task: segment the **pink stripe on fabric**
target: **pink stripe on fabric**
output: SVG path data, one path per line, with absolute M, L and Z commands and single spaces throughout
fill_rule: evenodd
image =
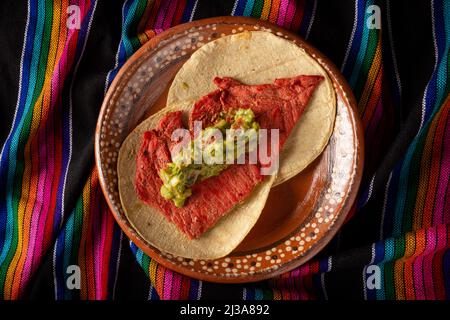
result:
M 173 272 L 169 270 L 167 270 L 164 275 L 164 285 L 163 299 L 166 300 L 170 300 L 171 298 L 171 292 L 172 292 L 171 288 L 172 286 Z
M 295 290 L 292 290 L 292 294 L 291 298 L 294 300 L 298 300 L 300 299 L 299 292 L 300 274 L 300 268 L 297 268 L 291 272 L 290 277 L 293 280 L 292 287 Z
M 45 225 L 50 205 L 53 180 L 55 177 L 55 153 L 53 152 L 55 143 L 54 128 L 55 121 L 59 121 L 59 119 L 55 120 L 53 111 L 55 108 L 56 104 L 59 100 L 58 97 L 61 93 L 62 87 L 58 85 L 60 76 L 59 72 L 59 68 L 56 67 L 51 80 L 51 92 L 50 101 L 49 116 L 47 120 L 48 126 L 45 126 L 46 136 L 45 142 L 40 144 L 51 146 L 49 149 L 49 153 L 42 151 L 47 157 L 47 161 L 43 162 L 45 163 L 44 171 L 47 175 L 47 168 L 48 172 L 49 181 L 45 182 L 43 188 L 44 194 L 42 199 L 44 206 L 42 212 L 47 214 L 43 217 L 44 221 L 39 223 L 36 248 L 34 251 L 40 253 L 43 249 L 43 245 Z M 62 72 L 66 73 L 67 69 Z M 41 148 L 39 152 L 41 154 Z M 43 179 L 47 180 L 47 177 Z M 34 265 L 34 259 L 32 265 Z
M 94 240 L 94 252 L 95 256 L 94 259 L 96 274 L 95 278 L 96 286 L 95 291 L 97 299 L 103 299 L 107 297 L 107 293 L 102 291 L 103 287 L 102 282 L 102 276 L 103 272 L 108 272 L 108 270 L 102 270 L 103 264 L 104 254 L 106 240 L 106 236 L 108 232 L 107 227 L 107 223 L 108 219 L 106 217 L 107 212 L 103 211 L 101 206 L 98 206 L 98 218 L 101 223 L 99 232 L 100 238 Z M 96 201 L 100 202 L 102 194 L 101 195 L 98 188 L 96 188 Z
M 285 19 L 286 18 L 286 14 L 288 6 L 288 0 L 282 0 L 280 4 L 280 7 L 278 15 L 277 24 L 283 27 Z
M 440 169 L 438 185 L 437 191 L 437 195 L 435 199 L 435 207 L 433 211 L 433 225 L 437 225 L 443 223 L 449 222 L 450 218 L 449 214 L 445 215 L 445 211 L 446 189 L 449 183 L 450 171 L 450 113 L 447 117 L 446 129 L 444 134 L 444 138 L 441 161 L 440 162 L 441 167 Z
M 106 289 L 108 287 L 104 287 L 102 283 L 103 277 L 102 278 L 103 273 L 108 272 L 110 271 L 108 270 L 103 270 L 104 261 L 104 255 L 106 244 L 107 239 L 106 235 L 109 233 L 108 228 L 108 220 L 105 216 L 109 213 L 105 210 L 101 211 L 101 213 L 102 218 L 103 216 L 102 223 L 102 237 L 99 250 L 100 256 L 101 257 L 99 262 L 98 263 L 99 267 L 98 280 L 98 287 L 99 295 L 100 295 L 102 299 L 106 298 L 108 293 L 101 290 Z M 99 196 L 99 200 L 102 195 L 100 192 Z
M 163 2 L 158 11 L 156 22 L 154 28 L 157 29 L 163 29 L 163 23 L 166 11 L 168 10 L 169 5 L 170 1 L 163 1 Z
M 55 176 L 55 156 L 53 147 L 54 145 L 54 117 L 53 112 L 55 105 L 51 102 L 49 113 L 48 126 L 42 127 L 42 132 L 40 135 L 44 141 L 40 140 L 39 156 L 44 158 L 43 162 L 40 161 L 39 166 L 44 162 L 43 173 L 44 177 L 40 176 L 38 186 L 42 192 L 38 191 L 38 201 L 42 201 L 41 211 L 39 212 L 38 232 L 36 236 L 36 248 L 34 251 L 36 255 L 37 253 L 40 260 L 40 255 L 43 250 L 44 231 L 48 215 L 53 213 L 49 211 L 53 180 Z M 36 257 L 34 254 L 31 267 L 33 270 Z M 41 146 L 45 144 L 45 147 Z M 42 187 L 41 184 L 41 179 L 42 181 Z M 49 146 L 48 151 L 47 146 Z
M 308 295 L 305 288 L 306 288 L 304 281 L 305 276 L 308 274 L 309 274 L 310 268 L 309 264 L 304 264 L 300 269 L 300 282 L 299 299 L 302 300 L 308 300 Z
M 44 195 L 45 179 L 46 181 L 47 171 L 45 167 L 42 169 L 37 170 L 43 172 L 39 175 L 38 182 L 38 187 L 35 201 L 32 213 L 29 238 L 29 242 L 27 248 L 22 249 L 27 251 L 24 265 L 24 269 L 21 273 L 21 287 L 27 283 L 30 277 L 32 267 L 34 258 L 40 259 L 41 256 L 40 251 L 34 250 L 37 241 L 37 230 L 40 225 L 41 212 L 43 205 L 45 202 L 43 198 Z M 43 138 L 42 135 L 45 134 L 45 127 L 44 130 L 39 130 L 36 143 L 38 143 L 38 158 L 39 166 L 46 163 L 46 143 L 42 142 Z
M 296 288 L 296 284 L 298 283 L 298 279 L 294 277 L 290 276 L 287 281 L 289 282 L 290 300 L 298 300 L 299 298 L 298 292 L 297 291 L 295 288 Z
M 178 274 L 174 274 L 173 276 L 172 287 L 171 298 L 174 299 L 181 299 L 181 292 L 182 276 Z
M 92 255 L 94 287 L 94 293 L 95 299 L 99 299 L 98 285 L 99 263 L 99 258 L 101 261 L 101 255 L 99 251 L 100 244 L 103 237 L 102 232 L 102 224 L 101 213 L 98 205 L 94 205 L 99 203 L 99 198 L 97 188 L 93 187 L 91 190 L 89 210 L 90 210 L 90 224 L 92 232 L 91 237 L 91 248 L 88 247 L 87 250 L 92 249 Z M 89 287 L 89 291 L 90 291 L 92 287 Z
M 170 0 L 168 6 L 168 11 L 165 19 L 164 20 L 163 29 L 167 29 L 171 27 L 171 23 L 173 19 L 179 1 L 177 0 Z
M 290 296 L 291 294 L 291 300 L 297 300 L 300 298 L 298 294 L 299 289 L 298 285 L 300 282 L 300 268 L 297 268 L 288 273 L 284 274 L 283 274 L 279 277 L 282 277 L 286 275 L 286 278 L 280 278 L 284 281 L 289 281 L 288 285 Z
M 433 228 L 428 230 L 427 235 L 427 244 L 429 243 L 430 245 L 427 249 L 424 254 L 423 262 L 424 274 L 424 280 L 426 299 L 434 300 L 435 298 L 433 278 L 433 270 L 432 266 L 433 260 L 437 245 L 438 233 L 439 229 Z
M 296 1 L 294 0 L 289 0 L 288 3 L 287 12 L 284 25 L 285 28 L 289 29 L 291 25 L 295 15 L 296 5 Z
M 448 229 L 447 225 L 442 224 L 437 226 L 437 247 L 434 253 L 430 259 L 430 268 L 434 269 L 435 271 L 434 276 L 434 280 L 436 280 L 436 273 L 439 272 L 443 271 L 445 272 L 443 268 L 443 265 L 439 266 L 436 266 L 436 268 L 433 268 L 433 263 L 439 255 L 439 252 L 444 252 L 442 251 L 448 249 L 447 238 Z M 444 283 L 440 283 L 436 289 L 435 287 L 435 291 L 439 292 L 435 298 L 436 299 L 441 299 L 442 295 L 441 294 L 445 295 Z M 436 281 L 432 282 L 435 283 Z

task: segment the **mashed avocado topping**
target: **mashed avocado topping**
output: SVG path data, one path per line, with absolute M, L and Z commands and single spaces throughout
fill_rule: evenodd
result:
M 219 113 L 212 126 L 206 128 L 195 138 L 190 143 L 187 147 L 182 148 L 178 154 L 172 158 L 172 162 L 167 164 L 166 167 L 159 171 L 159 175 L 163 183 L 160 190 L 161 195 L 168 200 L 172 200 L 176 207 L 183 207 L 187 198 L 192 194 L 191 187 L 197 182 L 217 175 L 227 168 L 230 162 L 232 163 L 248 151 L 255 147 L 254 145 L 249 145 L 250 136 L 259 130 L 259 125 L 255 120 L 255 115 L 251 109 L 238 108 Z M 198 154 L 203 155 L 203 161 L 195 161 Z M 224 151 L 231 147 L 234 152 L 230 155 Z M 222 138 L 217 138 L 218 132 Z M 243 142 L 244 149 L 239 142 Z

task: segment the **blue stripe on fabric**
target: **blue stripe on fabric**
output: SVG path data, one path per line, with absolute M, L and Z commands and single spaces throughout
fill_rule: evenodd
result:
M 352 73 L 350 78 L 349 83 L 352 88 L 355 88 L 357 80 L 358 80 L 359 74 L 361 67 L 364 62 L 367 49 L 369 40 L 370 29 L 366 25 L 366 20 L 371 16 L 371 12 L 370 14 L 365 11 L 367 7 L 373 4 L 373 0 L 368 0 L 363 9 L 364 13 L 362 23 L 362 33 L 360 49 L 356 58 Z
M 369 186 L 364 188 L 362 193 L 359 196 L 357 202 L 357 211 L 358 211 L 365 205 L 368 200 L 370 192 L 370 184 Z
M 151 287 L 151 300 L 160 300 L 159 296 L 156 290 L 152 285 Z
M 64 228 L 58 236 L 56 242 L 56 247 L 55 262 L 54 266 L 55 270 L 55 278 L 56 294 L 55 298 L 56 300 L 60 300 L 64 298 L 65 294 L 65 285 L 64 281 L 58 281 L 58 280 L 65 279 L 63 268 L 63 264 L 57 262 L 62 260 L 58 257 L 60 257 L 64 255 L 64 246 L 65 232 Z
M 263 290 L 256 288 L 255 291 L 254 300 L 262 300 L 264 296 L 263 294 Z
M 65 235 L 62 242 L 64 245 L 64 249 L 62 262 L 62 272 L 61 277 L 57 277 L 57 279 L 62 280 L 61 284 L 63 288 L 64 292 L 64 299 L 69 300 L 72 295 L 72 290 L 65 290 L 66 286 L 64 285 L 66 280 L 66 276 L 67 276 L 65 271 L 69 265 L 77 261 L 71 261 L 72 250 L 73 246 L 73 236 L 75 231 L 74 228 L 75 218 L 75 214 L 72 214 L 68 219 L 65 227 L 63 231 Z M 57 259 L 56 263 L 61 260 L 62 259 Z M 80 230 L 75 230 L 78 232 Z
M 399 180 L 401 169 L 403 163 L 401 160 L 394 168 L 392 172 L 392 176 L 390 184 L 388 188 L 386 203 L 385 216 L 383 226 L 383 230 L 382 239 L 393 236 L 394 230 L 394 225 L 395 205 L 395 200 L 397 195 Z
M 448 72 L 447 68 L 450 42 L 450 4 L 447 0 L 443 3 L 440 1 L 433 1 L 434 13 L 434 27 L 436 38 L 436 42 L 438 54 L 438 65 L 430 81 L 428 91 L 427 89 L 425 121 L 427 121 L 436 113 L 446 97 L 447 82 Z
M 318 297 L 322 300 L 326 300 L 326 297 L 324 292 L 322 289 L 322 276 L 325 277 L 327 273 L 328 272 L 332 270 L 329 270 L 329 258 L 324 258 L 319 261 L 319 271 L 317 275 L 317 278 L 315 282 L 315 288 L 319 288 L 317 290 Z
M 122 40 L 121 44 L 122 44 L 124 50 L 122 50 L 119 56 L 119 62 L 124 63 L 128 57 L 129 57 L 135 52 L 130 41 L 129 35 L 131 30 L 130 30 L 136 10 L 139 1 L 132 1 L 128 1 L 125 5 L 125 21 L 122 30 Z
M 349 79 L 352 73 L 353 68 L 356 57 L 361 44 L 362 32 L 364 28 L 365 22 L 364 18 L 366 6 L 364 0 L 359 0 L 356 2 L 358 6 L 356 14 L 357 19 L 357 23 L 354 34 L 352 42 L 350 45 L 350 49 L 349 54 L 347 58 L 345 67 L 343 73 L 347 80 Z
M 322 273 L 330 271 L 328 269 L 329 266 L 328 263 L 328 258 L 324 258 L 326 259 L 321 259 L 319 262 L 319 273 Z
M 379 242 L 375 244 L 375 255 L 373 259 L 373 264 L 376 265 L 383 262 L 385 253 L 385 249 L 384 242 Z M 367 298 L 367 300 L 377 300 L 378 291 L 382 290 L 381 286 L 380 289 L 372 290 L 366 290 Z M 384 278 L 380 278 L 380 283 L 382 283 Z M 380 267 L 381 270 L 383 267 L 383 265 L 382 265 L 378 267 Z
M 143 255 L 143 251 L 139 249 L 138 251 L 137 249 L 136 255 L 135 255 L 138 262 L 142 267 L 143 263 L 142 259 Z
M 129 0 L 124 3 L 123 9 L 122 26 L 122 32 L 118 52 L 118 57 L 117 66 L 109 73 L 107 81 L 107 85 L 108 87 L 117 74 L 122 65 L 124 64 L 127 59 L 133 52 L 133 49 L 128 56 L 127 50 L 127 46 L 129 48 L 131 44 L 128 38 L 128 34 L 127 34 L 129 26 L 130 20 L 131 19 L 129 14 L 131 5 Z
M 254 300 L 255 298 L 255 288 L 253 287 L 251 287 L 246 289 L 246 300 Z
M 304 12 L 301 23 L 299 33 L 302 37 L 305 37 L 309 27 L 310 22 L 312 15 L 314 5 L 313 1 L 306 1 L 305 6 Z
M 442 60 L 438 68 L 437 77 L 437 97 L 441 99 L 436 99 L 435 104 L 433 109 L 435 110 L 441 106 L 444 101 L 446 97 L 447 79 L 448 81 L 447 74 L 448 70 L 447 69 L 448 58 L 450 42 L 450 1 L 444 1 L 444 3 L 440 3 L 441 7 L 439 11 L 443 14 L 436 17 L 437 24 L 436 27 L 436 35 L 438 47 L 443 48 L 443 53 Z
M 411 162 L 412 157 L 416 149 L 417 143 L 417 139 L 414 139 L 408 149 L 404 160 L 401 168 L 398 186 L 397 192 L 394 212 L 392 236 L 396 237 L 400 236 L 403 228 L 403 223 L 404 209 L 408 187 L 409 174 Z
M 242 16 L 244 12 L 246 4 L 246 1 L 244 0 L 238 0 L 238 1 L 235 12 L 234 11 L 234 16 Z
M 198 298 L 199 281 L 197 280 L 191 280 L 190 284 L 189 295 L 189 300 L 197 300 Z
M 377 242 L 375 245 L 375 253 L 374 264 L 377 264 L 382 262 L 384 258 L 385 254 L 385 249 L 384 242 L 380 241 L 382 242 Z
M 448 300 L 450 300 L 450 272 L 444 272 L 444 283 L 446 298 Z M 443 257 L 443 270 L 450 270 L 450 249 L 447 249 Z
M 133 242 L 130 242 L 130 248 L 133 254 L 136 255 L 136 254 L 139 249 Z
M 248 0 L 246 3 L 245 8 L 243 12 L 243 15 L 246 16 L 251 16 L 255 0 Z
M 190 17 L 195 4 L 195 0 L 188 0 L 186 4 L 186 6 L 183 13 L 182 21 L 183 23 L 188 22 L 190 21 Z
M 393 238 L 388 238 L 384 243 L 384 256 L 382 261 L 378 264 L 381 269 L 380 277 L 381 277 L 380 281 L 381 285 L 380 289 L 378 290 L 376 295 L 378 300 L 385 300 L 385 263 L 393 259 L 394 255 L 395 248 L 395 244 Z

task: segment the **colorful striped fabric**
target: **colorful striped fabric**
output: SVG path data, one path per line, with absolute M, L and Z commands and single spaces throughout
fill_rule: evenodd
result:
M 0 284 L 2 297 L 8 299 L 20 297 L 40 263 L 44 254 L 54 242 L 65 219 L 64 200 L 64 190 L 71 157 L 71 92 L 69 83 L 67 95 L 63 95 L 64 82 L 75 73 L 88 37 L 89 27 L 95 8 L 95 3 L 87 2 L 80 3 L 80 10 L 84 28 L 68 30 L 66 24 L 68 2 L 58 4 L 50 2 L 30 1 L 28 5 L 27 21 L 24 34 L 20 71 L 19 90 L 12 128 L 1 150 L 0 173 L 1 177 L 0 186 Z
M 424 1 L 414 6 L 387 0 L 361 0 L 328 2 L 315 0 L 245 0 L 223 1 L 193 0 L 136 0 L 114 1 L 76 0 L 29 0 L 21 6 L 11 0 L 0 3 L 0 46 L 5 45 L 10 49 L 0 53 L 3 86 L 0 90 L 2 126 L 0 132 L 0 298 L 5 299 L 46 296 L 55 299 L 206 299 L 220 297 L 247 299 L 332 299 L 338 297 L 365 299 L 450 299 L 450 51 L 450 2 L 443 0 Z M 93 138 L 97 116 L 105 92 L 124 62 L 150 38 L 174 25 L 205 17 L 222 15 L 250 16 L 266 20 L 298 33 L 320 49 L 340 68 L 354 91 L 365 134 L 366 155 L 365 170 L 360 192 L 346 224 L 331 243 L 312 261 L 288 273 L 264 282 L 237 286 L 213 284 L 188 278 L 165 268 L 148 257 L 122 234 L 104 200 L 93 161 Z M 68 288 L 70 266 L 79 266 L 82 286 L 79 290 Z M 373 265 L 381 271 L 380 289 L 367 287 Z M 67 22 L 79 7 L 80 28 L 70 28 Z M 369 23 L 379 7 L 382 28 L 369 28 Z M 406 29 L 401 17 L 408 17 L 411 21 Z

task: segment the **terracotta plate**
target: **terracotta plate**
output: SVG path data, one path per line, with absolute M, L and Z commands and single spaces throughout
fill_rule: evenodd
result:
M 363 140 L 359 122 L 355 113 L 356 107 L 354 98 L 347 84 L 334 65 L 312 46 L 294 34 L 268 23 L 248 18 L 221 17 L 193 22 L 177 26 L 153 38 L 132 56 L 119 72 L 108 91 L 99 116 L 95 139 L 96 159 L 102 188 L 111 209 L 118 223 L 131 240 L 147 254 L 161 264 L 178 272 L 199 279 L 217 282 L 249 282 L 269 278 L 292 269 L 306 262 L 329 242 L 342 224 L 355 198 L 361 180 L 363 157 Z M 165 106 L 167 91 L 176 73 L 193 52 L 206 43 L 223 36 L 238 33 L 246 30 L 266 30 L 296 43 L 314 57 L 328 73 L 334 84 L 337 97 L 337 113 L 334 132 L 324 152 L 306 170 L 284 183 L 273 188 L 260 219 L 245 239 L 233 253 L 226 257 L 214 260 L 190 260 L 161 252 L 142 239 L 127 220 L 121 205 L 118 192 L 116 164 L 119 149 L 124 139 L 142 120 Z

